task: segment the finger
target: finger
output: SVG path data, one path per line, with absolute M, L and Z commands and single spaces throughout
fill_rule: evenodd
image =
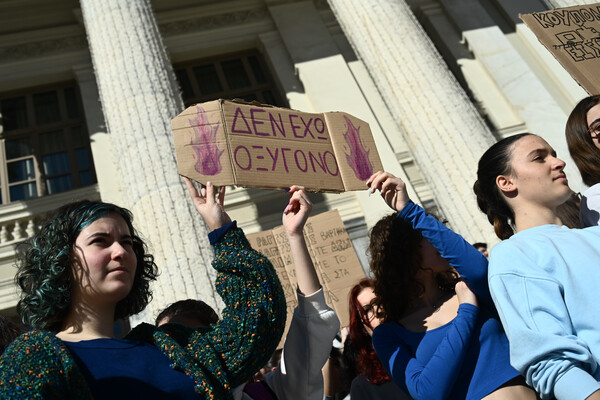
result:
M 199 197 L 199 196 L 198 192 L 196 188 L 189 178 L 182 176 L 182 180 L 183 179 L 185 183 L 187 188 L 190 195 L 193 199 Z
M 298 201 L 294 199 L 290 199 L 288 203 L 285 208 L 283 213 L 286 215 L 291 212 L 294 213 L 296 213 L 297 205 Z
M 226 186 L 221 186 L 219 189 L 217 198 L 218 202 L 218 203 L 222 208 L 224 205 L 224 199 L 226 190 Z
M 297 192 L 292 195 L 292 196 L 289 201 L 288 204 L 287 208 L 288 212 L 292 212 L 295 214 L 299 211 L 300 207 L 300 202 L 301 198 Z
M 371 187 L 370 192 L 371 194 L 375 193 L 376 190 L 381 188 L 382 183 L 387 179 L 387 173 L 383 172 L 377 175 L 371 182 L 370 189 Z
M 208 181 L 206 184 L 206 200 L 207 204 L 214 204 L 215 202 L 215 188 L 212 182 Z
M 305 208 L 309 213 L 312 208 L 312 203 L 307 193 L 302 189 L 301 189 L 296 193 L 300 194 L 298 199 L 301 207 Z
M 304 190 L 304 188 L 303 186 L 295 185 L 291 185 L 287 190 L 290 194 L 290 196 L 294 193 L 300 190 Z
M 370 176 L 366 182 L 366 185 L 370 187 L 370 186 L 372 182 L 376 177 L 382 173 L 382 171 L 378 171 L 376 172 Z

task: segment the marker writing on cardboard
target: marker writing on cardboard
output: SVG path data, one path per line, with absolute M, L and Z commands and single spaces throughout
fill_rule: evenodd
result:
M 233 154 L 234 161 L 238 168 L 245 171 L 253 170 L 262 172 L 279 170 L 280 172 L 291 173 L 297 172 L 308 173 L 324 173 L 333 176 L 339 176 L 339 169 L 334 154 L 328 150 L 322 152 L 318 151 L 297 149 L 293 151 L 291 148 L 279 147 L 275 143 L 274 146 L 267 146 L 255 145 L 251 146 L 239 145 L 234 149 Z
M 575 10 L 555 10 L 546 12 L 532 13 L 537 22 L 544 28 L 554 27 L 559 25 L 570 26 L 574 25 L 576 26 L 584 24 L 585 22 L 600 21 L 600 6 L 596 6 L 596 8 L 591 7 L 587 7 Z
M 251 134 L 266 137 L 275 137 L 280 136 L 284 138 L 288 138 L 288 133 L 296 139 L 306 139 L 310 138 L 320 140 L 329 141 L 329 137 L 326 134 L 325 123 L 321 117 L 305 117 L 301 115 L 293 114 L 287 114 L 285 120 L 281 113 L 273 113 L 269 110 L 254 108 L 249 108 L 249 115 L 245 114 L 239 106 L 235 111 L 231 131 L 232 133 Z M 267 118 L 260 114 L 267 114 Z M 286 125 L 291 131 L 286 130 Z

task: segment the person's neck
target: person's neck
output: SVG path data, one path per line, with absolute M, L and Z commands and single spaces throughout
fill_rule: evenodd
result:
M 515 208 L 514 212 L 515 216 L 515 224 L 516 232 L 519 232 L 531 228 L 539 226 L 551 224 L 562 225 L 560 218 L 556 214 L 555 209 L 548 207 L 526 207 Z
M 114 316 L 115 306 L 97 306 L 91 307 L 84 304 L 79 304 L 72 307 L 63 324 L 63 329 L 56 335 L 61 339 L 67 341 L 75 341 L 88 340 L 102 338 L 110 338 L 114 337 Z
M 434 274 L 430 271 L 424 270 L 422 276 L 421 282 L 424 287 L 424 292 L 419 298 L 414 307 L 419 309 L 424 308 L 433 308 L 434 310 L 440 307 L 441 303 L 443 303 L 445 296 L 449 293 L 447 293 L 441 289 L 436 279 Z

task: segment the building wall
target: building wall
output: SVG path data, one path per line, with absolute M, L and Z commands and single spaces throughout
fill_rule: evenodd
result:
M 426 177 L 403 139 L 402 128 L 394 119 L 363 63 L 358 59 L 326 1 L 227 0 L 223 1 L 153 0 L 152 4 L 168 54 L 174 64 L 255 49 L 262 55 L 281 95 L 291 108 L 311 112 L 344 110 L 370 123 L 385 169 L 404 178 L 413 199 L 435 212 L 436 200 Z M 498 138 L 522 131 L 532 131 L 545 137 L 563 158 L 567 154 L 563 131 L 567 113 L 585 93 L 517 19 L 516 12 L 543 10 L 546 5 L 536 0 L 514 1 L 410 0 L 409 4 L 448 65 Z M 75 81 L 79 86 L 87 123 L 98 183 L 91 187 L 23 202 L 0 206 L 0 228 L 15 231 L 15 220 L 31 226 L 28 233 L 3 241 L 0 229 L 0 312 L 11 314 L 16 302 L 11 263 L 14 243 L 35 231 L 41 215 L 63 203 L 79 197 L 96 197 L 119 204 L 123 198 L 117 167 L 118 155 L 114 154 L 105 124 L 78 2 L 73 0 L 46 2 L 39 0 L 14 0 L 0 4 L 0 94 L 63 81 Z M 315 213 L 335 208 L 339 210 L 365 269 L 368 262 L 365 252 L 369 227 L 389 211 L 382 200 L 371 197 L 364 191 L 339 194 L 314 194 Z M 285 193 L 255 189 L 230 188 L 226 201 L 228 213 L 249 233 L 267 229 L 280 224 L 281 212 L 287 200 Z M 575 191 L 583 189 L 573 162 L 568 162 L 567 172 Z M 487 238 L 471 237 L 469 232 L 461 232 L 469 241 L 494 240 L 491 228 Z

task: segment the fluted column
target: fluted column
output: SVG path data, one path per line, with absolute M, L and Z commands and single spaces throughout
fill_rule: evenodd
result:
M 493 232 L 484 215 L 478 210 L 472 188 L 476 175 L 477 161 L 482 154 L 495 140 L 493 136 L 462 89 L 454 78 L 404 0 L 328 0 L 341 26 L 357 54 L 367 67 L 384 99 L 399 125 L 404 128 L 405 138 L 417 162 L 433 188 L 436 201 L 443 211 L 453 228 L 471 240 L 494 240 Z
M 158 30 L 149 0 L 82 0 L 80 1 L 104 114 L 113 147 L 115 161 L 119 172 L 125 206 L 131 209 L 135 218 L 134 223 L 150 244 L 160 270 L 160 277 L 153 287 L 154 301 L 136 320 L 152 320 L 159 309 L 176 300 L 186 298 L 199 298 L 214 306 L 219 304 L 214 291 L 214 272 L 209 266 L 213 254 L 206 238 L 206 228 L 189 200 L 177 172 L 169 121 L 184 108 L 175 84 L 174 73 Z

